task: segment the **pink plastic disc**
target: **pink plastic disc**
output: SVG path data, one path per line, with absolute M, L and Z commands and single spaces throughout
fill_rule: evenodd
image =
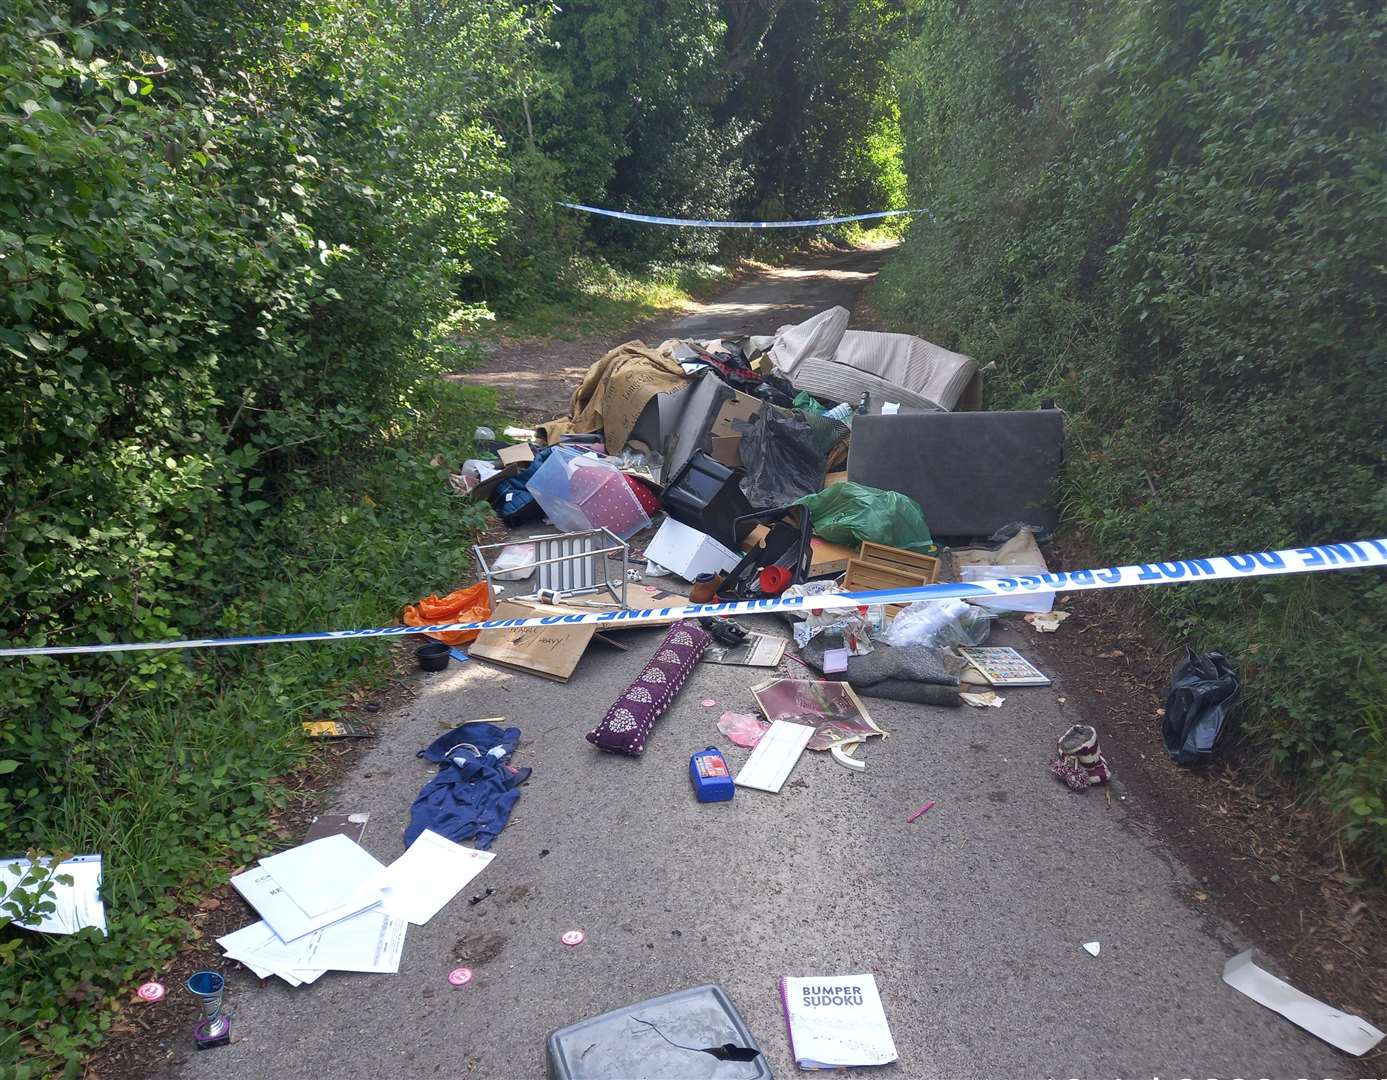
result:
M 585 940 L 585 933 L 581 930 L 575 929 L 566 932 L 562 934 L 561 939 L 562 943 L 567 946 L 572 947 L 579 945 Z
M 166 991 L 164 985 L 156 981 L 151 981 L 143 984 L 137 989 L 137 996 L 147 1002 L 157 1002 L 164 998 Z
M 702 706 L 708 708 L 714 707 L 717 705 L 717 701 L 712 698 L 704 698 L 701 702 Z
M 473 978 L 473 973 L 471 969 L 466 967 L 460 967 L 451 971 L 448 976 L 448 981 L 454 986 L 463 986 L 471 982 Z

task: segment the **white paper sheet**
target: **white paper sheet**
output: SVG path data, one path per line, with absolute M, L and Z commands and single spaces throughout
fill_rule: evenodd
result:
M 425 829 L 408 850 L 372 881 L 371 885 L 384 893 L 384 909 L 391 915 L 417 925 L 425 924 L 483 870 L 494 857 L 494 853 L 467 848 Z
M 255 950 L 277 941 L 274 931 L 265 922 L 261 921 L 249 925 L 216 940 L 229 958 L 236 960 L 252 971 L 257 977 L 263 979 L 275 975 L 295 987 L 313 982 L 323 974 L 323 970 L 298 970 L 280 969 L 253 962 L 246 957 L 254 955 Z
M 102 875 L 102 856 L 97 854 L 75 856 L 49 869 L 49 877 L 69 876 L 73 879 L 70 885 L 53 880 L 52 891 L 43 896 L 41 903 L 53 903 L 56 910 L 41 915 L 34 922 L 14 922 L 27 929 L 56 934 L 71 934 L 87 927 L 96 927 L 106 936 L 107 928 L 104 906 L 99 891 Z M 5 884 L 7 893 L 22 881 L 33 865 L 28 858 L 0 859 L 0 880 Z
M 781 989 L 792 1054 L 799 1068 L 809 1070 L 882 1065 L 897 1061 L 897 1053 L 873 975 L 865 974 L 781 979 Z
M 776 719 L 762 736 L 749 758 L 735 778 L 735 785 L 778 793 L 815 733 L 815 727 Z
M 256 911 L 282 941 L 291 942 L 310 933 L 374 906 L 385 899 L 379 889 L 363 889 L 351 900 L 315 918 L 311 918 L 294 902 L 265 867 L 259 866 L 232 877 L 229 882 Z
M 274 939 L 236 957 L 244 961 L 280 970 L 336 970 L 372 973 L 398 973 L 407 922 L 393 917 L 377 906 L 289 943 Z
M 1341 1012 L 1302 992 L 1255 965 L 1252 960 L 1252 949 L 1227 960 L 1223 972 L 1223 980 L 1229 985 L 1261 1004 L 1273 1010 L 1349 1055 L 1361 1056 L 1374 1048 L 1384 1037 L 1384 1033 L 1362 1018 Z
M 340 907 L 358 894 L 385 866 L 348 837 L 336 833 L 263 859 L 259 863 L 308 917 L 316 918 Z

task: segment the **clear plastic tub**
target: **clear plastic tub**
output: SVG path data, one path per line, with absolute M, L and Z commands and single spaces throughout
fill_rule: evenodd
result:
M 1048 593 L 1001 595 L 993 597 L 969 597 L 971 603 L 998 611 L 1048 612 L 1052 610 L 1056 594 Z M 963 582 L 985 581 L 1043 575 L 1049 571 L 1046 566 L 968 564 L 959 568 L 959 577 Z
M 586 531 L 605 527 L 623 541 L 651 524 L 650 518 L 620 471 L 597 456 L 563 447 L 556 447 L 526 485 L 551 522 L 563 531 Z

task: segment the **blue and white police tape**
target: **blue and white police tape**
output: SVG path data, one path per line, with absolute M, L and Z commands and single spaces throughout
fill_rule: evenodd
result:
M 636 214 L 560 201 L 560 206 L 588 213 L 639 223 L 687 227 L 761 229 L 814 227 L 914 214 L 930 214 L 929 210 L 919 209 L 894 210 L 824 218 L 786 221 L 735 221 L 677 218 Z
M 842 609 L 868 605 L 908 603 L 924 600 L 1009 596 L 1155 585 L 1180 584 L 1387 566 L 1387 537 L 1298 548 L 1091 569 L 963 583 L 943 583 L 908 588 L 727 602 L 420 626 L 403 626 L 135 643 L 0 648 L 0 657 L 69 655 L 344 640 L 473 630 L 619 623 L 627 626 L 664 624 L 692 617 L 760 614 L 777 611 Z

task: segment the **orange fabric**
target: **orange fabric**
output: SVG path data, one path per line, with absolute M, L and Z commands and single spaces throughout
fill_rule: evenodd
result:
M 442 623 L 481 621 L 490 617 L 491 612 L 485 581 L 455 591 L 441 598 L 436 594 L 431 594 L 414 605 L 404 607 L 403 623 L 410 626 L 424 626 Z M 480 632 L 474 631 L 432 633 L 427 636 L 450 645 L 458 645 L 473 641 Z

